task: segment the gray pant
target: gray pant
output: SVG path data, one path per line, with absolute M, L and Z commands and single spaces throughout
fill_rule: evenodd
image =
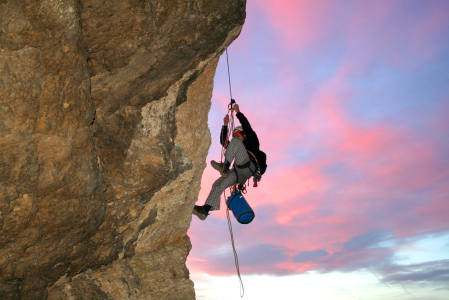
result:
M 206 204 L 211 206 L 211 210 L 220 210 L 220 198 L 222 193 L 229 187 L 237 183 L 243 183 L 247 180 L 253 175 L 251 170 L 247 168 L 243 169 L 239 169 L 235 165 L 242 165 L 246 163 L 250 160 L 249 156 L 243 143 L 238 137 L 234 137 L 229 143 L 227 148 L 225 152 L 225 157 L 226 161 L 231 162 L 235 159 L 234 166 L 234 168 L 230 170 L 227 177 L 221 177 L 215 181 L 213 185 L 210 193 L 205 203 Z M 254 170 L 255 168 L 254 164 L 251 161 L 250 168 Z

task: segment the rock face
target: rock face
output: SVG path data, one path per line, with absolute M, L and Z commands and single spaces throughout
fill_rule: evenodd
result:
M 210 140 L 207 119 L 218 57 L 239 34 L 245 18 L 245 0 L 172 0 L 0 0 L 0 290 L 0 299 L 195 299 L 195 293 L 185 263 L 191 245 L 186 233 L 191 220 L 191 212 L 197 196 Z

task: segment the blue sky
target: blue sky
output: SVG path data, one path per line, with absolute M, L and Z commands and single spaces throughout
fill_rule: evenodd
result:
M 268 155 L 268 168 L 258 188 L 249 188 L 246 198 L 257 214 L 255 220 L 247 226 L 232 222 L 246 299 L 445 299 L 449 296 L 449 41 L 449 1 L 279 1 L 255 0 L 247 2 L 247 18 L 240 37 L 228 48 L 233 96 L 259 136 L 261 147 Z M 239 288 L 224 207 L 213 213 L 203 222 L 194 216 L 188 234 L 194 244 L 187 263 L 199 299 L 240 299 Z M 207 161 L 220 159 L 219 131 L 230 99 L 226 59 L 223 55 L 218 65 L 209 119 L 212 142 Z M 204 171 L 198 204 L 202 205 L 218 173 L 209 166 Z

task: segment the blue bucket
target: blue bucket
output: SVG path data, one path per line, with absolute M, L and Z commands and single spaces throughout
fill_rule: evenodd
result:
M 231 194 L 228 198 L 226 202 L 227 205 L 232 212 L 237 221 L 242 224 L 248 224 L 253 220 L 255 216 L 254 212 L 245 199 L 242 195 L 240 191 L 236 191 Z

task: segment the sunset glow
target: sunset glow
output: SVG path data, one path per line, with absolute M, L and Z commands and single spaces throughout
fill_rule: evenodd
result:
M 240 225 L 233 219 L 234 237 L 247 299 L 448 299 L 449 289 L 449 1 L 322 1 L 253 0 L 247 2 L 247 18 L 240 37 L 228 48 L 233 96 L 259 136 L 262 151 L 267 152 L 267 172 L 257 188 L 249 187 L 246 198 L 257 215 L 250 225 Z M 241 299 L 224 206 L 220 210 L 212 213 L 204 222 L 193 216 L 189 233 L 193 247 L 187 261 L 198 299 Z M 220 175 L 208 165 L 211 159 L 219 160 L 221 147 L 217 140 L 230 98 L 225 55 L 219 62 L 209 118 L 212 141 L 198 201 L 202 206 L 213 182 Z

